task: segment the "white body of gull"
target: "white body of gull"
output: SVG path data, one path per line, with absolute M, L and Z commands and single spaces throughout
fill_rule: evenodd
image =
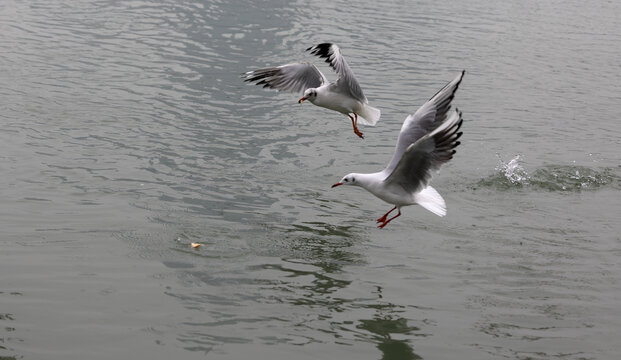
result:
M 368 105 L 368 101 L 359 84 L 337 45 L 330 43 L 324 43 L 305 49 L 313 54 L 325 59 L 339 76 L 336 82 L 330 83 L 325 76 L 315 65 L 305 62 L 288 64 L 276 67 L 265 68 L 247 72 L 243 76 L 245 81 L 254 82 L 258 85 L 284 91 L 295 92 L 303 92 L 303 96 L 299 100 L 300 104 L 306 99 L 315 105 L 336 111 L 346 115 L 351 119 L 354 132 L 359 138 L 364 138 L 357 126 L 359 116 L 362 124 L 374 126 L 380 117 L 380 110 Z
M 381 229 L 401 214 L 400 208 L 409 205 L 418 204 L 437 215 L 442 216 L 446 215 L 446 205 L 444 200 L 436 190 L 428 185 L 432 176 L 432 172 L 439 170 L 440 166 L 452 159 L 456 148 L 460 143 L 458 139 L 463 133 L 459 131 L 463 121 L 459 110 L 450 111 L 452 100 L 465 72 L 463 72 L 444 87 L 414 113 L 405 119 L 398 137 L 395 152 L 388 166 L 380 172 L 364 174 L 358 173 L 351 173 L 342 178 L 340 182 L 336 183 L 332 187 L 343 185 L 353 185 L 362 187 L 377 197 L 395 206 L 377 220 Z M 390 218 L 387 216 L 397 208 L 398 214 Z

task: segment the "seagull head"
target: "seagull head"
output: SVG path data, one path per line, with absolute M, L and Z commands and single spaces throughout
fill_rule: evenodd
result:
M 306 89 L 302 97 L 299 100 L 300 105 L 303 101 L 308 100 L 312 102 L 316 99 L 317 95 L 317 90 L 314 88 L 308 88 L 310 89 Z
M 359 184 L 356 180 L 356 176 L 357 174 L 352 173 L 345 176 L 338 182 L 333 185 L 332 184 L 332 188 L 342 185 L 359 185 Z

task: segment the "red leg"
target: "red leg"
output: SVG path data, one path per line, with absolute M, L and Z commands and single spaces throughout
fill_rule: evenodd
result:
M 353 113 L 355 117 L 355 118 L 348 114 L 348 117 L 351 119 L 354 133 L 361 138 L 364 138 L 363 133 L 359 131 L 359 130 L 357 127 L 357 121 L 358 115 L 355 113 Z
M 378 219 L 377 220 L 378 223 L 385 222 L 387 217 L 390 213 L 396 209 L 397 209 L 397 206 L 395 206 L 381 217 Z
M 400 209 L 398 210 L 398 214 L 391 218 L 385 221 L 377 227 L 381 228 L 379 229 L 383 228 L 390 222 L 394 219 L 400 216 L 400 214 L 401 216 Z

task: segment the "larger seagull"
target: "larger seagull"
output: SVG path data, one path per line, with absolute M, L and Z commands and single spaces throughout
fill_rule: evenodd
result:
M 337 183 L 332 186 L 349 185 L 360 186 L 386 202 L 395 206 L 376 221 L 381 229 L 391 221 L 401 215 L 401 207 L 409 205 L 418 204 L 437 215 L 446 216 L 446 205 L 444 199 L 434 188 L 429 185 L 433 172 L 439 170 L 440 166 L 450 160 L 456 152 L 455 148 L 460 144 L 458 140 L 462 134 L 460 130 L 463 121 L 461 114 L 457 109 L 450 111 L 452 101 L 465 72 L 463 70 L 460 75 L 450 82 L 414 113 L 405 119 L 398 137 L 395 152 L 388 166 L 380 172 L 363 174 L 359 173 L 351 173 L 345 176 Z M 388 219 L 388 215 L 394 210 L 398 210 L 398 214 Z
M 314 65 L 306 62 L 294 63 L 250 71 L 243 74 L 245 81 L 254 82 L 258 85 L 284 91 L 295 92 L 303 92 L 303 96 L 299 100 L 300 105 L 305 99 L 318 106 L 337 111 L 348 116 L 351 120 L 354 133 L 360 137 L 365 138 L 357 126 L 359 117 L 362 124 L 374 126 L 380 117 L 380 110 L 368 105 L 368 101 L 351 69 L 342 55 L 339 47 L 332 43 L 320 43 L 305 50 L 324 59 L 332 67 L 339 76 L 336 82 L 330 83 L 323 73 Z

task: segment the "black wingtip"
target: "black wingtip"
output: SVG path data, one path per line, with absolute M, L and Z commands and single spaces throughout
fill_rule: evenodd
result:
M 306 51 L 308 51 L 314 48 L 320 49 L 321 48 L 329 48 L 334 44 L 329 42 L 323 42 L 325 43 L 320 43 L 318 44 L 307 48 Z
M 311 47 L 307 48 L 306 51 L 310 51 L 312 55 L 316 55 L 323 58 L 324 57 L 329 57 L 330 55 L 330 50 L 333 44 L 334 43 L 330 43 L 326 42 L 327 43 L 321 43 Z M 330 62 L 327 59 L 326 62 Z

